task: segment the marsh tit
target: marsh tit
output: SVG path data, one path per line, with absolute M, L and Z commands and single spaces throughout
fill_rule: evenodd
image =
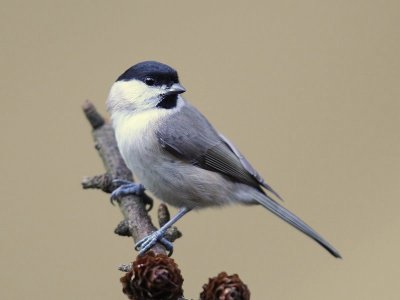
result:
M 144 61 L 133 66 L 120 75 L 111 88 L 107 102 L 107 108 L 110 113 L 119 149 L 126 164 L 141 184 L 125 182 L 111 194 L 114 199 L 129 193 L 141 194 L 144 190 L 143 186 L 164 202 L 179 208 L 179 213 L 157 231 L 138 242 L 136 246 L 141 255 L 158 242 L 162 243 L 168 250 L 172 250 L 172 244 L 164 238 L 165 231 L 189 211 L 203 208 L 230 204 L 261 205 L 317 242 L 335 257 L 341 257 L 338 251 L 308 225 L 273 199 L 270 195 L 280 198 L 278 194 L 268 185 L 247 160 L 229 140 L 218 132 L 200 112 L 180 96 L 185 90 L 179 81 L 177 72 L 169 66 L 155 61 Z

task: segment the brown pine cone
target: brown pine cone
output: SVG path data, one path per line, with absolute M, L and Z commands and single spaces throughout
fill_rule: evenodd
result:
M 177 265 L 172 258 L 162 254 L 156 255 L 152 251 L 142 256 L 138 257 L 133 263 L 133 269 L 120 279 L 123 286 L 123 292 L 127 295 L 129 299 L 136 300 L 176 300 L 183 296 L 183 288 L 182 290 L 183 279 L 180 271 Z
M 210 278 L 208 284 L 203 284 L 203 291 L 200 295 L 200 300 L 250 300 L 250 292 L 248 288 L 241 280 L 237 274 L 232 275 L 228 276 L 226 272 L 222 272 L 213 278 Z

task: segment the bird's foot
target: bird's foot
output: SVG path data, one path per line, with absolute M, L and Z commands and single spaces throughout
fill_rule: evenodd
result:
M 110 200 L 113 205 L 114 201 L 118 201 L 121 197 L 131 194 L 139 196 L 143 196 L 145 189 L 143 185 L 135 183 L 125 180 L 115 179 L 117 180 L 113 180 L 114 185 L 119 185 L 119 187 L 114 190 L 111 194 L 111 196 Z
M 171 242 L 164 237 L 165 233 L 165 230 L 161 229 L 159 229 L 136 243 L 135 248 L 138 252 L 139 250 L 139 255 L 143 255 L 146 252 L 158 242 L 162 244 L 166 249 L 169 252 L 168 255 L 171 256 L 173 252 L 173 246 L 172 242 Z

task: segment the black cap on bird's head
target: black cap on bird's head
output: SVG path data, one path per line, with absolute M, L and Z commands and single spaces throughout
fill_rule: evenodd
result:
M 127 81 L 135 79 L 143 82 L 150 86 L 163 86 L 161 85 L 171 86 L 174 84 L 179 83 L 178 75 L 176 71 L 168 65 L 164 64 L 154 61 L 145 61 L 137 64 L 131 67 L 118 77 L 117 81 Z
M 177 106 L 179 95 L 187 90 L 179 83 L 177 71 L 167 65 L 154 61 L 144 61 L 132 66 L 119 76 L 111 88 L 107 103 L 109 111 L 125 109 L 132 111 L 135 110 L 142 110 L 156 107 L 167 108 L 172 108 Z

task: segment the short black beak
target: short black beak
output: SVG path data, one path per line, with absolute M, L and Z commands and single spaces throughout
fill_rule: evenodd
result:
M 183 86 L 178 83 L 174 83 L 171 87 L 167 88 L 164 94 L 165 95 L 175 95 L 180 94 L 185 92 L 186 90 Z

